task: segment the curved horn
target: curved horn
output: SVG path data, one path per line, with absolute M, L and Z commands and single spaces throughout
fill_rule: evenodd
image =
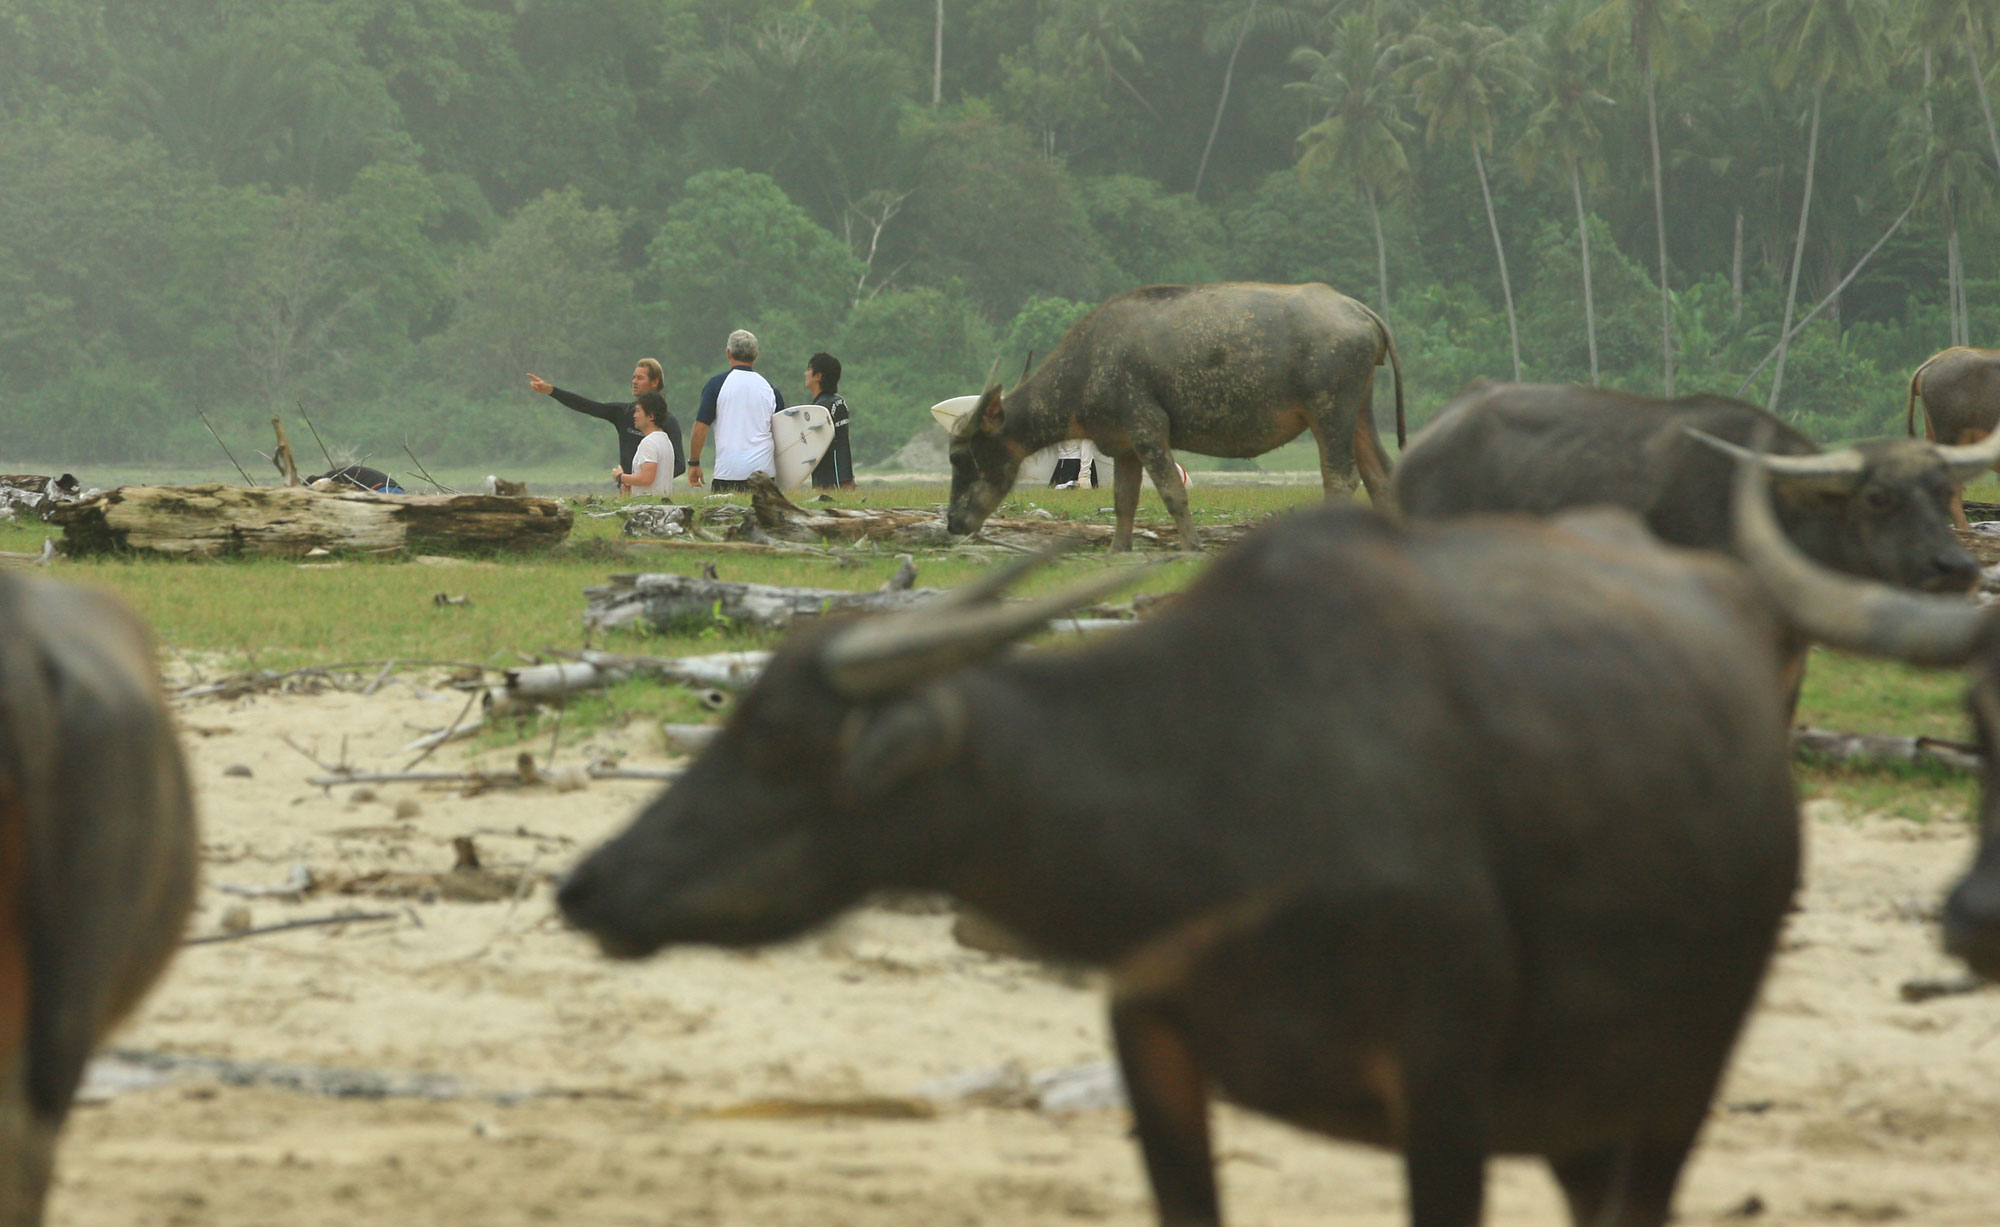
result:
M 1979 442 L 1962 446 L 1937 445 L 1937 451 L 1951 470 L 1955 481 L 1967 482 L 2000 464 L 2000 429 L 1995 429 Z
M 1808 637 L 1852 651 L 1928 665 L 1962 664 L 1979 646 L 1990 622 L 1980 609 L 1959 599 L 1924 596 L 1837 574 L 1805 558 L 1783 534 L 1770 507 L 1761 456 L 1739 448 L 1733 494 L 1734 529 L 1737 550 L 1788 622 Z M 1708 443 L 1730 449 L 1734 446 L 1703 436 Z
M 1066 555 L 1084 543 L 1084 537 L 1074 536 L 1057 538 L 1038 551 L 1031 552 L 968 583 L 944 592 L 923 605 L 922 609 L 928 614 L 989 603 L 997 599 L 1029 574 Z
M 1736 459 L 1740 468 L 1747 460 L 1759 465 L 1781 483 L 1800 488 L 1839 493 L 1852 489 L 1862 476 L 1865 466 L 1864 456 L 1855 448 L 1804 455 L 1776 455 L 1747 448 L 1691 427 L 1685 427 L 1686 433 L 1700 441 Z
M 842 630 L 822 648 L 821 669 L 833 688 L 852 698 L 866 698 L 892 692 L 988 657 L 1013 641 L 1042 628 L 1053 618 L 1132 584 L 1152 567 L 1150 563 L 1110 569 L 1041 598 L 1005 605 L 988 603 L 997 590 L 940 607 L 935 603 L 909 612 L 867 619 Z

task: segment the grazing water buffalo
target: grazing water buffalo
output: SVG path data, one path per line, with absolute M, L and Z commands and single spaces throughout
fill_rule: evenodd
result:
M 1110 298 L 1071 328 L 1048 359 L 1007 394 L 992 385 L 957 425 L 949 451 L 953 479 L 946 525 L 953 534 L 975 533 L 1013 486 L 1024 458 L 1065 439 L 1086 438 L 1117 461 L 1114 479 L 1115 549 L 1129 550 L 1143 466 L 1175 521 L 1185 548 L 1199 548 L 1183 484 L 1173 458 L 1174 448 L 1220 457 L 1257 457 L 1311 430 L 1319 447 L 1324 488 L 1329 498 L 1351 496 L 1356 468 L 1372 500 L 1385 508 L 1391 498 L 1389 461 L 1376 432 L 1371 406 L 1375 368 L 1387 359 L 1394 371 L 1398 442 L 1403 442 L 1403 392 L 1399 360 L 1388 328 L 1370 308 L 1323 285 L 1221 284 L 1150 286 Z
M 1742 446 L 1766 436 L 1783 529 L 1807 554 L 1840 571 L 1927 591 L 1966 591 L 1977 580 L 1978 564 L 1952 533 L 1948 518 L 1954 475 L 1980 472 L 2000 458 L 2000 436 L 1974 447 L 1947 447 L 1896 439 L 1874 440 L 1828 454 L 1754 405 L 1701 394 L 1670 401 L 1575 386 L 1488 383 L 1464 392 L 1412 441 L 1397 470 L 1397 498 L 1404 514 L 1417 520 L 1505 510 L 1541 514 L 1596 504 L 1621 505 L 1639 513 L 1653 532 L 1666 542 L 1697 548 L 1731 551 L 1730 459 L 1686 434 L 1687 426 Z
M 1795 880 L 1799 841 L 1778 674 L 1782 627 L 1734 561 L 1658 544 L 1626 513 L 1410 527 L 1356 507 L 1325 506 L 1286 517 L 1218 560 L 1187 593 L 1147 623 L 1076 650 L 998 655 L 1005 644 L 1105 586 L 1006 607 L 985 601 L 995 583 L 946 607 L 813 627 L 788 639 L 710 748 L 624 832 L 586 858 L 560 887 L 560 908 L 615 956 L 640 957 L 671 943 L 757 944 L 794 937 L 884 886 L 949 891 L 1045 953 L 1110 969 L 1112 1028 L 1162 1224 L 1220 1223 L 1206 1118 L 1209 1088 L 1298 1126 L 1403 1152 L 1414 1227 L 1466 1227 L 1479 1221 L 1486 1157 L 1505 1152 L 1546 1156 L 1579 1225 L 1658 1227 L 1761 975 Z
M 1973 865 L 1947 897 L 1942 916 L 1945 947 L 1983 976 L 2000 980 L 2000 628 L 1992 613 L 1957 599 L 1909 593 L 1831 573 L 1800 554 L 1772 520 L 1759 467 L 1745 463 L 1736 485 L 1738 548 L 1784 617 L 1806 636 L 1848 650 L 1924 665 L 1969 668 L 1969 706 L 1983 751 L 1985 775 L 1980 824 L 1981 838 Z
M 93 1046 L 134 1006 L 174 953 L 193 899 L 197 846 L 187 777 L 158 686 L 150 639 L 133 614 L 106 595 L 0 574 L 0 1226 L 40 1224 L 55 1141 Z
M 1906 401 L 1906 431 L 1914 436 L 1914 404 L 1921 398 L 1925 408 L 1927 437 L 1943 444 L 1973 444 L 1991 435 L 2000 421 L 2000 350 L 1952 347 L 1931 356 L 1913 372 Z M 1968 527 L 1959 491 L 1954 489 L 1951 508 L 1954 521 L 1960 529 Z M 1976 474 L 1966 474 L 1960 480 L 1969 480 Z

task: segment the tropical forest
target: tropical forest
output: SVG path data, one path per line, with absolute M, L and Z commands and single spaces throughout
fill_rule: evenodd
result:
M 1098 301 L 1144 284 L 1220 280 L 1323 281 L 1376 309 L 1394 330 L 1415 426 L 1475 378 L 1579 382 L 1663 396 L 1715 391 L 1764 404 L 1823 442 L 1901 432 L 1911 370 L 1949 344 L 2000 344 L 2000 137 L 1993 112 L 1998 0 L 665 0 L 0 0 L 0 453 L 67 461 L 213 462 L 215 433 L 246 438 L 274 414 L 308 413 L 320 434 L 355 452 L 497 465 L 602 460 L 609 440 L 529 390 L 527 372 L 599 400 L 622 397 L 636 358 L 661 360 L 671 409 L 686 422 L 732 328 L 759 335 L 762 369 L 793 400 L 809 353 L 840 357 L 858 463 L 881 466 L 927 425 L 932 402 L 1017 378 Z

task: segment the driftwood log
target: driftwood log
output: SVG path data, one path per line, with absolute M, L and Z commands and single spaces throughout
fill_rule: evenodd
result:
M 1965 743 L 1923 736 L 1856 733 L 1805 727 L 1793 730 L 1792 743 L 1795 757 L 1847 766 L 1919 765 L 1937 767 L 1955 772 L 1977 774 L 1983 771 L 1983 755 L 1978 747 Z
M 925 602 L 948 590 L 932 588 L 894 588 L 863 592 L 731 582 L 676 574 L 617 574 L 607 584 L 586 588 L 585 626 L 601 631 L 642 626 L 669 632 L 722 621 L 784 630 L 800 619 L 835 613 L 905 609 Z M 729 663 L 726 677 L 709 680 L 687 671 L 698 662 L 756 657 L 755 652 L 677 659 L 614 656 L 606 653 L 585 653 L 584 661 L 604 661 L 604 668 L 581 669 L 574 664 L 508 671 L 511 675 L 529 674 L 531 687 L 543 692 L 618 679 L 605 675 L 623 669 L 625 677 L 647 672 L 686 684 L 738 688 L 752 680 L 762 663 Z M 1086 633 L 1132 626 L 1128 617 L 1072 616 L 1050 620 L 1049 630 Z M 1136 607 L 1103 606 L 1095 612 L 1118 614 Z
M 586 588 L 585 626 L 600 631 L 642 625 L 665 629 L 722 621 L 780 629 L 789 627 L 796 618 L 819 616 L 826 613 L 907 608 L 934 597 L 943 590 L 930 588 L 864 592 L 742 583 L 671 574 L 613 574 L 609 584 Z
M 941 510 L 827 507 L 818 509 L 802 508 L 787 498 L 767 476 L 752 476 L 750 515 L 728 533 L 735 540 L 847 544 L 874 543 L 905 548 L 941 548 L 967 541 L 985 541 L 1039 551 L 1055 539 L 1070 539 L 1093 545 L 1109 545 L 1115 531 L 1111 523 L 1034 518 L 990 518 L 973 538 L 954 538 L 947 532 Z M 1179 550 L 1178 532 L 1170 525 L 1142 523 L 1134 528 L 1134 546 Z M 1253 523 L 1204 526 L 1197 530 L 1202 546 L 1213 548 L 1231 545 L 1257 526 Z
M 555 500 L 481 495 L 388 495 L 356 490 L 318 492 L 301 488 L 251 487 L 212 484 L 185 486 L 127 486 L 57 508 L 49 518 L 63 529 L 65 553 L 78 554 L 133 551 L 185 557 L 252 556 L 298 556 L 316 548 L 338 551 L 386 552 L 400 550 L 439 552 L 464 549 L 528 550 L 552 546 L 567 537 L 574 514 Z
M 633 677 L 649 677 L 698 688 L 743 689 L 753 682 L 768 662 L 771 653 L 759 651 L 731 652 L 679 658 L 622 655 L 585 650 L 576 660 L 524 666 L 503 671 L 505 690 L 515 699 L 542 700 L 559 699 L 570 692 L 615 684 Z

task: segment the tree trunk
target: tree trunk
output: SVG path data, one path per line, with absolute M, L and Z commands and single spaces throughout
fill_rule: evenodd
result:
M 1473 138 L 1471 145 L 1496 254 L 1509 327 L 1513 377 L 1515 383 L 1522 380 L 1517 321 L 1504 249 L 1477 139 Z
M 1600 383 L 1598 351 L 1595 333 L 1594 302 L 1592 282 L 1592 273 L 1586 214 L 1584 208 L 1579 169 L 1576 159 L 1570 159 L 1570 173 L 1574 202 L 1578 221 L 1585 314 L 1591 385 L 1595 388 Z
M 937 108 L 941 103 L 942 77 L 942 54 L 944 34 L 944 0 L 936 0 L 935 17 L 932 108 Z
M 1772 385 L 1767 400 L 1767 411 L 1774 412 L 1779 403 L 1791 332 L 1791 324 L 1795 309 L 1797 287 L 1803 260 L 1803 253 L 1813 190 L 1818 135 L 1824 86 L 1816 86 L 1810 123 L 1808 156 L 1800 214 L 1779 345 Z
M 1832 303 L 1888 241 L 1897 233 L 1913 212 L 1922 195 L 1924 184 L 1920 181 L 1910 201 L 1869 249 L 1861 256 L 1829 294 L 1781 335 L 1781 342 L 1793 338 Z M 1779 347 L 1775 346 L 1743 379 L 1734 394 L 1741 397 L 1755 379 L 1779 354 Z
M 1969 34 L 1965 44 L 1985 123 L 1996 161 L 1996 169 L 2000 169 L 2000 129 L 1996 129 L 1995 122 L 1976 49 L 1976 37 Z
M 1954 345 L 1969 345 L 1969 320 L 1962 252 L 1954 210 L 1949 222 L 1947 253 L 1948 294 L 1950 298 L 1951 334 Z
M 1258 0 L 1251 0 L 1228 60 L 1217 106 L 1212 123 L 1199 163 L 1191 194 L 1193 198 L 1198 200 L 1205 174 L 1205 169 L 1217 136 L 1232 85 L 1234 69 L 1242 46 L 1251 26 Z
M 1732 321 L 1741 321 L 1743 309 L 1744 217 L 1742 206 L 1738 205 L 1735 210 L 1731 281 L 1732 297 Z
M 313 549 L 366 552 L 490 549 L 526 550 L 554 545 L 566 537 L 574 520 L 572 511 L 551 499 L 478 495 L 384 495 L 361 491 L 323 492 L 301 488 L 212 485 L 171 487 L 127 486 L 57 508 L 49 518 L 64 529 L 64 550 L 71 555 L 132 551 L 198 558 L 229 556 L 300 556 Z
M 1661 297 L 1663 368 L 1663 395 L 1670 398 L 1674 395 L 1674 375 L 1671 306 L 1665 238 L 1662 170 L 1658 131 L 1655 81 L 1651 65 L 1647 63 L 1642 67 L 1643 85 L 1646 96 L 1655 211 L 1659 286 Z
M 1378 288 L 1380 299 L 1379 313 L 1386 316 L 1390 309 L 1390 296 L 1386 257 L 1386 244 L 1376 194 L 1372 185 L 1364 184 L 1364 194 L 1370 210 L 1377 252 L 1378 278 Z

